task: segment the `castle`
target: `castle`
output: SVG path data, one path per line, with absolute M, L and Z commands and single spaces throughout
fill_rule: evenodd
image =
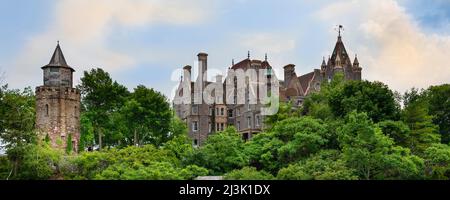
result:
M 61 149 L 67 147 L 67 142 L 71 142 L 74 151 L 78 152 L 78 144 L 80 137 L 80 91 L 73 87 L 73 74 L 75 70 L 67 64 L 58 41 L 58 44 L 50 61 L 49 64 L 42 67 L 44 85 L 36 88 L 36 126 L 39 131 L 41 137 L 49 137 L 52 147 Z M 71 141 L 67 140 L 71 137 Z
M 191 81 L 191 66 L 185 66 L 183 69 L 183 76 L 176 91 L 173 106 L 177 116 L 187 124 L 189 131 L 189 135 L 192 139 L 195 146 L 203 145 L 209 135 L 219 131 L 223 131 L 227 126 L 234 126 L 242 136 L 243 140 L 249 140 L 253 135 L 262 131 L 265 127 L 264 120 L 265 116 L 260 109 L 266 106 L 261 101 L 259 94 L 263 92 L 277 94 L 280 101 L 293 103 L 293 106 L 300 106 L 307 95 L 320 90 L 321 83 L 324 81 L 330 81 L 336 73 L 343 73 L 346 80 L 361 80 L 361 69 L 356 54 L 353 63 L 352 63 L 343 43 L 341 34 L 339 28 L 339 34 L 332 54 L 326 62 L 324 57 L 320 68 L 316 69 L 312 72 L 299 76 L 295 73 L 295 65 L 291 64 L 284 66 L 284 80 L 278 81 L 269 62 L 266 55 L 264 60 L 251 60 L 249 52 L 247 58 L 235 64 L 234 60 L 228 70 L 227 77 L 223 80 L 221 75 L 217 75 L 215 82 L 206 81 L 207 73 L 207 62 L 208 54 L 204 53 L 198 53 L 198 73 L 199 75 L 195 81 Z M 248 71 L 255 70 L 259 71 L 259 76 L 255 79 L 249 81 L 248 77 L 240 81 L 234 73 L 239 70 L 243 71 L 246 77 Z M 217 98 L 213 103 L 207 102 L 201 98 L 203 92 L 209 88 L 212 92 L 212 98 Z M 266 87 L 252 89 L 251 84 L 261 85 Z M 238 93 L 242 91 L 242 97 L 245 99 L 239 102 Z M 257 97 L 255 102 L 250 101 L 252 95 Z M 273 91 L 274 83 L 278 83 Z M 230 101 L 225 102 L 225 99 L 233 99 Z

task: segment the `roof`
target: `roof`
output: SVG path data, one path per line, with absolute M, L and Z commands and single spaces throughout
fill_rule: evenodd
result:
M 310 73 L 302 75 L 303 76 L 298 77 L 301 85 L 303 89 L 303 90 L 307 90 L 309 84 L 312 80 L 314 76 L 314 72 L 310 72 Z M 302 91 L 305 93 L 308 91 Z
M 351 65 L 351 62 L 348 54 L 343 43 L 342 38 L 343 37 L 339 36 L 332 54 L 331 58 L 330 62 L 331 61 L 332 66 L 335 66 L 336 64 L 336 59 L 338 58 L 342 59 L 341 61 L 342 65 Z
M 60 46 L 58 41 L 58 43 L 57 46 L 49 63 L 50 64 L 45 65 L 42 69 L 50 67 L 55 67 L 68 68 L 72 70 L 72 71 L 76 71 L 68 65 L 66 61 Z
M 258 60 L 251 60 L 247 58 L 248 59 L 245 59 L 236 64 L 235 64 L 230 68 L 235 70 L 238 69 L 245 69 L 251 66 L 252 62 L 261 62 L 261 68 L 264 69 L 271 68 L 271 66 L 268 61 L 262 61 L 262 62 Z

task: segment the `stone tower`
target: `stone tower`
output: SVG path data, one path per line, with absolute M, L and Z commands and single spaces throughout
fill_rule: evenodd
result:
M 75 70 L 67 64 L 58 41 L 58 44 L 51 59 L 49 64 L 42 67 L 44 85 L 36 88 L 36 125 L 41 137 L 49 136 L 52 147 L 62 149 L 66 148 L 69 136 L 71 136 L 71 141 L 74 151 L 78 152 L 78 144 L 80 137 L 80 91 L 73 87 L 73 73 Z

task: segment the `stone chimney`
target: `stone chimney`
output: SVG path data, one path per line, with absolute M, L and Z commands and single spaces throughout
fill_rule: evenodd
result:
M 201 81 L 203 86 L 203 88 L 205 88 L 207 80 L 206 81 L 207 75 L 207 60 L 208 54 L 204 53 L 200 53 L 196 56 L 198 56 L 198 62 L 199 68 L 198 73 L 198 77 L 197 81 Z M 203 80 L 204 79 L 206 80 Z
M 191 79 L 191 71 L 192 67 L 188 65 L 184 67 L 183 70 L 183 74 L 184 78 L 183 81 L 190 81 Z
M 284 67 L 284 81 L 286 88 L 293 77 L 294 79 L 296 75 L 295 74 L 295 65 L 291 64 L 289 64 Z

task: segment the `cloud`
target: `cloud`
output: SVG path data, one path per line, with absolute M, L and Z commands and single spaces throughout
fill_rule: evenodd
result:
M 194 3 L 181 0 L 94 0 L 57 0 L 55 4 L 48 27 L 41 33 L 30 37 L 12 65 L 16 67 L 8 72 L 9 83 L 21 85 L 23 78 L 35 77 L 36 65 L 45 65 L 49 60 L 56 45 L 56 40 L 61 40 L 62 49 L 70 65 L 75 65 L 76 70 L 80 71 L 95 67 L 101 67 L 111 72 L 128 69 L 136 64 L 142 59 L 133 54 L 122 51 L 118 48 L 111 48 L 115 44 L 107 38 L 118 29 L 125 31 L 142 27 L 147 28 L 153 25 L 187 25 L 205 22 L 213 9 L 205 9 L 212 4 L 205 0 L 201 0 Z
M 360 62 L 363 66 L 363 76 L 370 80 L 379 80 L 385 82 L 392 88 L 402 92 L 412 87 L 426 88 L 431 85 L 446 83 L 450 80 L 450 62 L 448 62 L 448 52 L 450 52 L 450 36 L 443 34 L 430 34 L 423 30 L 423 29 L 395 0 L 369 0 L 364 2 L 358 1 L 341 1 L 333 3 L 317 12 L 316 15 L 323 21 L 336 20 L 340 20 L 346 23 L 347 27 L 352 27 L 355 32 L 357 31 L 362 36 L 354 36 L 354 34 L 344 39 L 349 40 L 356 45 L 356 49 L 360 58 Z

